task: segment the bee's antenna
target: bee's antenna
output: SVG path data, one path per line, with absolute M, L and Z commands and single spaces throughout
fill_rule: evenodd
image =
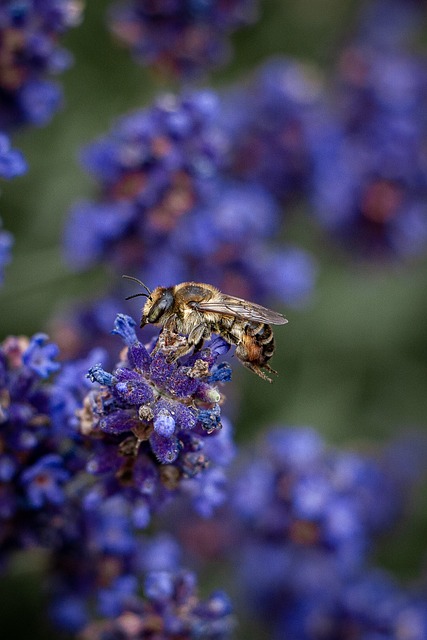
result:
M 148 293 L 140 293 L 134 294 L 124 299 L 128 300 L 136 297 L 143 296 L 148 297 L 152 294 L 151 293 L 150 289 L 140 280 L 132 276 L 126 275 L 122 275 L 122 277 L 136 282 L 144 288 L 147 292 Z
M 139 292 L 141 293 L 134 294 L 129 296 L 125 298 L 125 300 L 129 300 L 138 297 L 143 296 L 148 298 L 149 297 L 148 294 Z

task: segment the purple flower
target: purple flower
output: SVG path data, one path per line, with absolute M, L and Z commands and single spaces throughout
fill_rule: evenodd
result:
M 353 44 L 344 49 L 340 56 L 335 100 L 337 104 L 336 123 L 318 144 L 314 152 L 313 204 L 315 214 L 323 227 L 347 249 L 361 257 L 380 261 L 408 258 L 424 252 L 427 245 L 427 211 L 425 203 L 427 188 L 426 170 L 427 160 L 423 143 L 425 136 L 424 102 L 426 82 L 425 63 L 421 58 L 401 52 L 387 52 L 362 44 Z
M 88 453 L 80 444 L 81 437 L 76 430 L 75 419 L 76 406 L 81 406 L 88 382 L 79 363 L 68 364 L 65 372 L 59 372 L 61 366 L 53 360 L 58 354 L 58 346 L 49 342 L 45 334 L 36 334 L 32 339 L 9 337 L 0 346 L 0 518 L 2 533 L 0 544 L 0 556 L 8 550 L 37 547 L 58 548 L 71 538 L 75 538 L 80 525 L 79 502 L 71 486 L 80 472 L 79 490 L 83 492 L 86 465 Z M 55 385 L 62 373 L 64 377 Z
M 315 69 L 294 60 L 277 58 L 269 61 L 260 68 L 247 83 L 236 86 L 226 93 L 223 103 L 223 123 L 231 138 L 231 171 L 236 175 L 249 181 L 261 184 L 277 197 L 287 202 L 292 198 L 305 192 L 311 180 L 312 162 L 312 146 L 318 135 L 324 118 L 323 89 Z
M 49 609 L 50 618 L 55 626 L 66 630 L 72 633 L 76 633 L 88 623 L 89 616 L 84 598 L 78 594 L 69 593 L 58 597 L 58 593 L 53 597 Z
M 65 497 L 63 491 L 63 486 L 69 477 L 69 473 L 64 469 L 62 460 L 59 455 L 52 454 L 48 454 L 39 459 L 35 464 L 24 471 L 21 477 L 21 481 L 25 488 L 29 505 L 35 508 L 41 508 L 44 504 L 49 503 L 56 505 L 63 504 Z
M 320 640 L 325 637 L 324 630 L 328 629 L 328 636 L 341 639 L 378 637 L 391 638 L 406 634 L 415 640 L 422 640 L 427 630 L 427 606 L 421 594 L 399 587 L 385 571 L 364 569 L 347 581 L 340 579 L 339 572 L 329 567 L 329 578 L 325 584 L 326 571 L 322 570 L 322 576 L 317 576 L 323 584 L 323 589 L 314 589 L 312 593 L 308 591 L 288 591 L 282 600 L 281 612 L 273 622 L 273 637 L 277 638 L 289 636 L 298 640 Z M 316 573 L 316 560 L 312 558 L 311 575 Z
M 154 415 L 153 422 L 154 429 L 156 433 L 160 436 L 164 438 L 169 438 L 174 434 L 175 430 L 176 423 L 171 411 L 165 407 L 158 407 L 159 402 L 156 407 L 156 411 Z
M 194 638 L 206 638 L 206 640 L 225 640 L 231 636 L 235 623 L 230 602 L 225 593 L 218 591 L 213 593 L 202 601 L 197 592 L 197 582 L 193 573 L 183 570 L 173 571 L 159 571 L 148 574 L 145 579 L 143 597 L 135 600 L 130 607 L 113 620 L 94 623 L 84 629 L 81 636 L 83 640 L 100 640 L 107 637 L 118 637 L 128 640 L 136 640 L 147 633 L 151 635 L 160 631 L 163 638 L 171 640 L 178 637 L 187 640 Z
M 107 355 L 105 351 L 101 349 L 93 349 L 84 359 L 62 362 L 61 368 L 56 375 L 50 405 L 52 424 L 58 433 L 67 434 L 71 437 L 75 438 L 78 433 L 78 428 L 79 422 L 75 412 L 81 408 L 83 398 L 93 386 L 88 378 L 87 372 L 91 367 L 96 366 L 94 363 L 107 361 Z
M 39 333 L 33 336 L 28 347 L 23 355 L 23 364 L 27 366 L 41 377 L 44 378 L 48 377 L 51 373 L 56 371 L 60 368 L 60 364 L 57 362 L 53 362 L 52 359 L 58 356 L 59 350 L 55 344 L 48 342 L 48 335 L 41 333 Z
M 62 106 L 62 92 L 60 88 L 57 84 L 50 81 L 42 81 L 38 79 L 28 83 L 19 89 L 17 93 L 17 98 L 19 103 L 20 115 L 22 122 L 31 124 L 35 126 L 43 126 L 49 123 L 53 116 Z
M 199 595 L 196 575 L 181 566 L 181 550 L 175 539 L 165 534 L 136 539 L 131 530 L 131 510 L 123 497 L 117 496 L 101 502 L 93 500 L 88 503 L 79 538 L 54 554 L 54 571 L 50 584 L 53 594 L 52 618 L 58 627 L 75 633 L 79 631 L 82 638 L 103 638 L 106 633 L 125 633 L 127 638 L 138 638 L 140 630 L 157 632 L 161 629 L 163 638 L 184 638 L 204 637 L 218 640 L 228 638 L 235 624 L 229 599 L 223 592 L 216 592 L 202 601 Z
M 106 250 L 110 249 L 116 239 L 126 232 L 130 226 L 133 215 L 132 209 L 125 203 L 108 203 L 94 204 L 86 202 L 76 204 L 70 213 L 70 221 L 66 229 L 64 241 L 67 257 L 75 268 L 82 269 L 86 268 L 105 256 Z M 80 242 L 76 241 L 79 236 Z
M 250 458 L 243 459 L 230 494 L 232 510 L 224 514 L 228 522 L 233 522 L 235 542 L 232 553 L 235 557 L 238 580 L 237 588 L 246 595 L 251 613 L 255 612 L 272 638 L 292 637 L 296 640 L 321 640 L 325 638 L 374 638 L 379 629 L 386 638 L 395 637 L 397 631 L 414 632 L 414 638 L 422 638 L 427 624 L 427 606 L 421 596 L 398 587 L 386 573 L 370 569 L 367 564 L 368 552 L 379 533 L 388 532 L 397 515 L 407 501 L 408 487 L 414 478 L 407 479 L 399 491 L 395 491 L 402 479 L 400 470 L 390 463 L 388 451 L 376 458 L 352 452 L 339 451 L 326 446 L 316 431 L 307 428 L 293 429 L 275 428 L 265 434 Z
M 88 534 L 92 547 L 100 553 L 125 558 L 133 554 L 137 546 L 137 541 L 132 521 L 132 506 L 124 496 L 116 495 L 103 500 L 96 492 L 96 486 L 92 491 L 88 491 L 83 502 L 89 533 Z M 86 550 L 90 553 L 90 547 Z
M 185 337 L 168 334 L 166 352 L 163 334 L 154 347 L 145 347 L 136 337 L 134 319 L 119 313 L 115 323 L 115 330 L 128 346 L 126 352 L 122 353 L 120 364 L 109 374 L 99 364 L 90 368 L 89 378 L 100 385 L 86 396 L 83 409 L 79 412 L 82 432 L 88 447 L 92 440 L 93 454 L 86 468 L 100 479 L 102 496 L 114 495 L 124 491 L 130 500 L 143 500 L 139 504 L 143 511 L 142 522 L 148 522 L 148 514 L 158 508 L 170 492 L 179 488 L 186 477 L 192 489 L 195 503 L 206 504 L 206 511 L 210 511 L 224 499 L 224 490 L 218 488 L 213 499 L 213 492 L 197 490 L 204 482 L 204 471 L 210 461 L 204 449 L 209 450 L 212 460 L 221 467 L 228 463 L 232 455 L 232 447 L 228 425 L 227 436 L 221 437 L 221 425 L 219 405 L 221 394 L 217 386 L 213 386 L 213 369 L 224 350 L 217 338 L 212 344 L 193 354 L 177 361 L 173 360 L 174 349 L 179 348 Z
M 150 599 L 160 601 L 166 601 L 172 597 L 174 589 L 173 575 L 167 571 L 153 571 L 148 574 L 145 583 L 145 592 Z
M 120 615 L 123 610 L 128 606 L 132 606 L 132 604 L 136 599 L 136 595 L 138 584 L 137 576 L 132 575 L 122 575 L 115 580 L 108 588 L 100 589 L 98 595 L 98 606 L 100 614 L 109 618 L 113 618 Z
M 399 496 L 396 492 L 395 479 L 392 472 L 383 470 L 379 463 L 359 455 L 327 450 L 317 433 L 309 429 L 276 429 L 268 433 L 260 447 L 256 460 L 241 474 L 234 491 L 234 502 L 239 513 L 248 526 L 252 526 L 257 535 L 289 544 L 319 546 L 342 558 L 343 564 L 363 558 L 373 536 L 389 527 L 401 506 Z
M 266 297 L 273 299 L 277 298 L 286 304 L 297 307 L 306 303 L 310 299 L 316 284 L 318 269 L 317 264 L 313 256 L 307 251 L 294 246 L 286 245 L 274 251 L 264 252 L 259 263 L 259 286 L 264 288 Z
M 0 86 L 2 97 L 0 104 L 0 127 L 7 130 L 13 126 L 25 124 L 43 125 L 47 123 L 62 101 L 60 88 L 48 78 L 52 75 L 57 75 L 71 65 L 71 55 L 57 44 L 59 37 L 70 28 L 79 23 L 83 5 L 77 0 L 47 0 L 43 2 L 18 2 L 14 0 L 8 0 L 2 3 L 0 10 L 0 53 L 3 61 L 0 76 Z
M 128 347 L 135 346 L 139 342 L 135 330 L 136 323 L 131 317 L 120 314 L 115 318 L 114 328 L 112 333 L 120 336 Z M 132 351 L 135 352 L 135 349 Z
M 153 3 L 148 0 L 128 0 L 114 5 L 110 20 L 113 33 L 131 48 L 137 60 L 166 74 L 185 78 L 192 77 L 215 66 L 225 63 L 229 56 L 229 45 L 226 39 L 227 35 L 238 28 L 253 21 L 255 17 L 256 0 L 231 0 L 225 3 L 218 0 L 199 1 L 189 0 L 176 0 Z
M 225 140 L 215 121 L 219 98 L 211 91 L 200 91 L 184 94 L 179 99 L 171 95 L 160 96 L 152 107 L 121 119 L 110 134 L 91 145 L 84 153 L 83 160 L 86 167 L 99 180 L 102 190 L 101 203 L 81 203 L 72 212 L 65 233 L 65 250 L 70 263 L 79 268 L 83 268 L 100 259 L 109 251 L 109 261 L 117 262 L 121 269 L 140 262 L 149 247 L 157 251 L 164 240 L 186 214 L 203 199 L 205 192 L 211 190 L 219 168 L 224 164 Z M 81 239 L 81 228 L 84 220 L 85 233 Z M 84 248 L 79 248 L 83 240 Z

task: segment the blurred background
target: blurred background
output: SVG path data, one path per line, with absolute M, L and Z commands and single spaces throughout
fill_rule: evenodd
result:
M 310 203 L 301 199 L 288 206 L 283 237 L 311 252 L 318 264 L 317 280 L 311 296 L 299 305 L 281 309 L 290 323 L 275 330 L 277 346 L 273 364 L 280 374 L 270 386 L 236 364 L 232 367 L 241 399 L 233 417 L 237 442 L 249 441 L 269 424 L 310 425 L 318 429 L 328 442 L 366 447 L 402 432 L 427 428 L 427 248 L 411 259 L 373 260 L 360 259 L 337 244 L 310 217 Z M 71 51 L 76 62 L 61 78 L 65 97 L 64 107 L 46 127 L 22 130 L 13 136 L 14 146 L 22 150 L 30 166 L 27 175 L 2 183 L 0 205 L 4 228 L 14 233 L 13 261 L 6 269 L 1 295 L 1 337 L 49 330 L 50 319 L 74 300 L 91 300 L 111 285 L 111 273 L 103 265 L 75 274 L 68 269 L 62 257 L 61 241 L 67 213 L 74 201 L 95 196 L 96 185 L 78 163 L 81 148 L 110 129 L 115 119 L 138 107 L 148 106 L 160 91 L 177 89 L 174 83 L 168 83 L 133 62 L 127 49 L 114 41 L 106 26 L 107 0 L 87 3 L 83 23 L 65 35 L 62 43 Z M 246 75 L 272 55 L 282 54 L 312 65 L 322 82 L 328 83 L 340 50 L 353 34 L 360 2 L 345 0 L 265 0 L 260 3 L 259 20 L 231 35 L 234 54 L 228 64 L 199 85 L 220 89 Z M 404 535 L 390 537 L 380 552 L 380 562 L 406 579 L 415 576 L 424 560 L 427 533 L 427 507 L 421 495 L 411 518 L 405 525 Z M 14 637 L 28 637 L 28 620 L 38 620 L 41 597 L 32 587 L 39 581 L 37 572 L 18 562 L 16 574 L 5 581 L 0 590 L 0 611 L 4 612 L 5 624 L 14 629 Z M 39 632 L 31 632 L 31 638 L 52 638 L 41 620 Z M 422 54 L 426 29 L 416 44 Z M 134 300 L 134 317 L 140 312 L 139 300 Z M 279 306 L 273 299 L 269 306 Z

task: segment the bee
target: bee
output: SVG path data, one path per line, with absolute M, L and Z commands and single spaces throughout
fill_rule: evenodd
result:
M 139 296 L 146 296 L 147 300 L 142 310 L 140 328 L 147 324 L 160 325 L 162 329 L 187 336 L 185 343 L 179 346 L 174 355 L 175 360 L 193 350 L 198 350 L 202 347 L 204 340 L 209 339 L 212 333 L 219 335 L 230 344 L 236 346 L 235 354 L 242 364 L 266 381 L 272 381 L 263 370 L 274 373 L 278 373 L 268 364 L 275 350 L 273 332 L 270 325 L 281 325 L 287 323 L 287 319 L 279 313 L 252 302 L 222 293 L 219 289 L 209 284 L 192 282 L 186 282 L 168 287 L 159 286 L 152 291 L 141 281 L 130 276 L 122 276 L 137 282 L 145 289 L 146 293 L 137 293 L 125 299 L 129 299 Z

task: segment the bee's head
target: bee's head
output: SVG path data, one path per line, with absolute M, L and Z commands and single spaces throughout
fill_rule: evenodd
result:
M 174 287 L 158 287 L 152 291 L 140 280 L 132 276 L 124 275 L 122 277 L 136 282 L 144 288 L 146 292 L 140 292 L 126 297 L 126 300 L 141 296 L 147 297 L 147 301 L 143 308 L 140 326 L 141 328 L 148 323 L 158 324 L 162 322 L 162 316 L 173 307 L 174 299 Z
M 162 316 L 172 308 L 174 302 L 173 287 L 157 287 L 148 297 L 143 309 L 140 326 L 143 327 L 148 323 L 156 324 L 162 321 Z

